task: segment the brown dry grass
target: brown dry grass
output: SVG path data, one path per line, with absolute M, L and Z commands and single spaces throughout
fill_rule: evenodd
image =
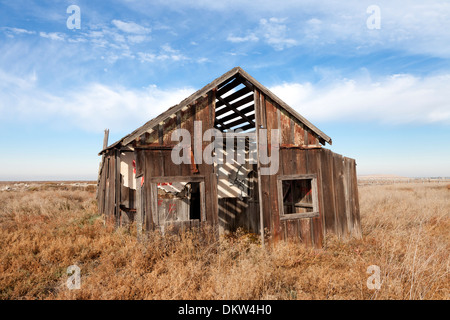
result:
M 281 243 L 264 251 L 251 235 L 240 233 L 221 241 L 203 242 L 189 232 L 180 238 L 173 236 L 162 237 L 152 233 L 145 244 L 137 242 L 134 230 L 122 228 L 115 230 L 104 226 L 102 218 L 98 216 L 95 201 L 95 190 L 58 190 L 48 185 L 33 191 L 18 191 L 0 192 L 0 299 L 450 299 L 449 262 L 450 236 L 450 192 L 445 185 L 431 184 L 402 184 L 387 186 L 364 186 L 359 188 L 363 234 L 363 240 L 338 241 L 335 237 L 326 238 L 324 250 L 313 250 L 294 243 Z M 67 267 L 74 264 L 81 268 L 81 290 L 67 290 Z M 367 267 L 377 264 L 381 270 L 381 290 L 367 289 Z

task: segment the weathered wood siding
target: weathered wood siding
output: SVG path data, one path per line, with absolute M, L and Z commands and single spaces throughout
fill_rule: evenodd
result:
M 264 227 L 268 229 L 274 241 L 291 238 L 297 238 L 307 244 L 317 247 L 322 247 L 324 235 L 329 232 L 335 233 L 342 237 L 346 237 L 351 235 L 360 236 L 359 208 L 356 180 L 356 165 L 355 160 L 341 156 L 319 146 L 318 137 L 301 123 L 261 93 L 257 92 L 256 95 L 259 100 L 255 105 L 257 109 L 256 114 L 257 127 L 268 129 L 267 141 L 262 141 L 270 148 L 272 129 L 279 129 L 280 146 L 279 155 L 279 169 L 277 173 L 272 175 L 261 175 L 262 210 Z M 277 179 L 279 175 L 293 175 L 295 174 L 315 174 L 317 178 L 318 204 L 319 215 L 314 217 L 285 219 L 281 220 L 277 186 Z
M 204 188 L 205 222 L 215 226 L 218 222 L 217 216 L 217 180 L 214 171 L 214 166 L 203 162 L 196 164 L 192 161 L 189 165 L 183 163 L 179 165 L 174 164 L 171 158 L 171 147 L 179 142 L 172 142 L 171 137 L 172 133 L 175 129 L 180 128 L 188 130 L 191 134 L 192 158 L 194 155 L 194 131 L 202 137 L 205 131 L 213 127 L 214 111 L 214 91 L 212 91 L 200 98 L 191 105 L 180 111 L 158 127 L 149 134 L 144 135 L 139 146 L 136 149 L 136 177 L 143 175 L 144 179 L 143 189 L 142 193 L 144 198 L 142 211 L 145 230 L 151 230 L 157 226 L 155 219 L 158 209 L 155 205 L 154 192 L 151 187 L 150 179 L 155 178 L 160 178 L 161 182 L 171 182 L 171 177 L 186 177 L 186 181 L 189 181 L 190 177 L 204 177 L 205 190 Z M 181 221 L 173 222 L 167 221 L 163 227 L 171 226 L 178 229 L 182 229 L 200 224 L 195 221 Z M 211 142 L 203 141 L 196 152 L 203 153 L 203 151 Z M 194 127 L 194 121 L 201 121 L 201 127 Z
M 97 201 L 98 203 L 99 213 L 105 215 L 105 220 L 109 223 L 117 223 L 116 196 L 118 193 L 116 181 L 117 177 L 117 150 L 110 150 L 104 156 L 100 171 L 100 176 L 98 190 L 99 188 Z

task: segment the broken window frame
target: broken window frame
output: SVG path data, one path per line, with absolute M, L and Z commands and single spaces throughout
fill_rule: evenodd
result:
M 206 221 L 205 192 L 205 176 L 161 176 L 157 177 L 152 177 L 147 180 L 150 185 L 151 199 L 151 210 L 153 223 L 160 226 L 158 211 L 158 183 L 179 182 L 195 183 L 199 183 L 200 190 L 200 222 Z M 188 220 L 182 220 L 185 221 L 195 221 L 199 219 L 190 219 Z
M 318 199 L 317 174 L 298 174 L 296 175 L 281 175 L 277 177 L 277 183 L 278 199 L 280 220 L 296 219 L 318 217 L 319 215 L 319 203 Z M 312 196 L 312 212 L 298 213 L 284 213 L 283 190 L 283 181 L 287 180 L 310 180 L 311 184 Z

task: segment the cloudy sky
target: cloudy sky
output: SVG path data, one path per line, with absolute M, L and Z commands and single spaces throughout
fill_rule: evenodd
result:
M 110 143 L 117 140 L 235 66 L 240 66 L 333 139 L 332 151 L 357 159 L 359 174 L 393 174 L 416 177 L 450 175 L 450 1 L 366 1 L 362 0 L 334 1 L 239 1 L 134 0 L 116 1 L 17 1 L 0 1 L 0 140 L 3 151 L 0 161 L 0 180 L 96 179 L 104 128 L 110 128 Z M 80 9 L 79 26 L 76 21 L 72 4 Z

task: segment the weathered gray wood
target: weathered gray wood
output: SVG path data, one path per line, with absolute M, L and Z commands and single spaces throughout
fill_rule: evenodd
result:
M 221 96 L 238 86 L 242 83 L 240 79 L 240 78 L 235 77 L 229 82 L 217 90 L 216 96 Z
M 313 173 L 315 174 L 296 174 L 282 175 L 278 175 L 278 180 L 287 180 L 306 179 L 313 179 L 317 181 L 317 174 Z
M 163 145 L 163 134 L 164 136 L 163 126 L 160 122 L 158 125 L 158 140 L 160 145 Z
M 204 179 L 201 183 L 200 181 L 200 195 L 201 213 L 200 211 L 201 217 L 201 221 L 206 221 L 206 207 L 205 202 L 206 204 L 205 193 L 205 184 Z
M 319 206 L 318 187 L 317 174 L 295 174 L 291 175 L 278 175 L 277 180 L 277 192 L 279 212 L 280 216 L 280 220 L 286 220 L 298 218 L 304 218 L 319 217 Z M 312 197 L 312 204 L 297 204 L 294 206 L 304 207 L 308 207 L 313 208 L 313 212 L 301 213 L 295 213 L 284 214 L 284 206 L 282 190 L 282 180 L 303 180 L 305 179 L 311 179 Z
M 312 245 L 314 241 L 313 236 L 312 223 L 311 218 L 308 218 L 304 219 L 299 219 L 301 239 L 306 246 L 310 246 Z
M 351 202 L 351 193 L 350 188 L 351 190 L 350 164 L 348 158 L 344 157 L 343 158 L 343 176 L 345 203 L 345 212 L 347 224 L 347 229 L 349 233 L 351 233 L 353 229 L 353 224 L 351 212 L 352 207 Z
M 192 175 L 188 176 L 155 176 L 149 177 L 145 180 L 151 183 L 172 182 L 204 182 L 205 178 L 205 176 L 201 175 Z
M 333 178 L 334 182 L 335 198 L 335 206 L 337 221 L 336 219 L 338 234 L 339 237 L 345 237 L 348 233 L 346 218 L 345 199 L 344 188 L 343 163 L 343 159 L 342 155 L 337 154 L 333 153 L 333 172 L 334 176 Z
M 263 175 L 262 178 L 264 189 L 263 193 L 265 197 L 261 200 L 264 202 L 264 210 L 265 224 L 269 229 L 271 233 L 271 238 L 273 242 L 279 241 L 281 237 L 281 233 L 279 229 L 280 223 L 278 205 L 276 175 Z M 265 112 L 266 116 L 267 140 L 261 141 L 261 144 L 270 151 L 273 134 L 280 134 L 273 129 L 279 129 L 278 124 L 276 111 L 277 107 L 270 98 L 262 94 L 264 103 L 261 103 Z
M 352 178 L 352 186 L 353 208 L 353 225 L 354 231 L 353 235 L 358 238 L 362 238 L 362 233 L 360 219 L 360 214 L 359 199 L 357 183 L 356 162 L 353 158 L 352 163 L 352 168 L 351 172 Z
M 280 216 L 280 220 L 292 220 L 306 218 L 310 218 L 319 217 L 319 212 L 313 212 L 309 213 L 299 213 L 291 214 Z
M 143 223 L 143 219 L 142 208 L 143 210 L 142 201 L 141 179 L 141 178 L 136 178 L 136 224 L 138 240 L 142 240 Z
M 110 158 L 108 154 L 106 154 L 105 157 L 105 162 L 106 166 L 105 171 L 105 189 L 104 198 L 105 196 L 104 206 L 105 222 L 110 222 L 108 221 L 109 217 L 109 207 L 110 189 L 109 174 L 110 168 L 109 170 L 110 162 Z
M 336 209 L 335 211 L 334 185 L 333 174 L 333 161 L 332 152 L 327 149 L 322 149 L 321 154 L 321 168 L 322 184 L 323 208 L 322 220 L 323 218 L 324 228 L 325 228 L 324 233 L 331 232 L 337 234 Z
M 304 132 L 304 143 L 305 145 L 309 145 L 310 144 L 309 139 L 308 130 L 304 127 L 306 126 L 303 126 Z
M 109 131 L 109 129 L 105 129 L 104 132 L 103 148 L 104 149 L 106 149 L 108 145 Z
M 142 145 L 138 144 L 135 146 L 135 150 L 172 150 L 175 145 Z
M 261 175 L 260 164 L 259 151 L 257 146 L 257 176 L 258 196 L 260 219 L 260 234 L 262 247 L 266 246 L 265 245 L 264 236 L 264 218 L 262 189 L 261 180 L 262 182 Z M 254 92 L 255 115 L 256 123 L 256 145 L 259 146 L 260 137 L 259 136 L 259 132 L 258 128 L 263 127 L 261 111 L 262 105 L 261 107 L 260 92 L 255 89 Z
M 115 166 L 114 170 L 115 188 L 115 204 L 114 202 L 115 210 L 115 220 L 116 226 L 120 226 L 120 220 L 121 212 L 120 208 L 121 190 L 121 184 L 120 163 L 120 151 L 116 149 L 115 154 Z
M 150 216 L 152 217 L 153 224 L 157 226 L 161 226 L 162 221 L 160 221 L 158 213 L 158 195 L 157 184 L 149 181 L 148 186 L 150 189 L 150 200 L 149 198 L 150 204 L 151 212 Z

